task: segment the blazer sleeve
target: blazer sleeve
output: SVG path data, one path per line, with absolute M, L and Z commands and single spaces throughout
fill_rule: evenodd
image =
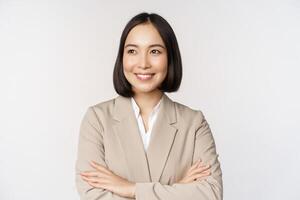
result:
M 86 112 L 81 122 L 80 129 L 78 145 L 76 165 L 75 168 L 76 174 L 75 176 L 76 188 L 81 200 L 121 200 L 130 199 L 122 197 L 104 189 L 96 188 L 88 184 L 88 183 L 81 179 L 80 172 L 91 170 L 96 170 L 89 165 L 89 161 L 93 160 L 97 162 L 102 165 L 107 167 L 106 163 L 105 163 L 103 139 L 103 127 L 98 119 L 93 107 L 89 107 Z
M 172 185 L 164 185 L 158 182 L 142 183 L 136 183 L 136 200 L 172 200 L 189 199 L 193 200 L 197 199 L 202 200 L 223 200 L 223 192 L 222 173 L 218 159 L 218 155 L 216 151 L 215 143 L 209 126 L 206 120 L 201 111 L 197 111 L 196 120 L 197 125 L 195 131 L 195 145 L 193 159 L 193 163 L 200 158 L 203 160 L 205 164 L 210 164 L 211 168 L 211 175 L 205 178 L 195 180 L 194 182 L 186 184 L 182 184 L 176 183 Z

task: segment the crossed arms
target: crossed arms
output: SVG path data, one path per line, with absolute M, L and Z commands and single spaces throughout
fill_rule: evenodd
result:
M 92 106 L 87 111 L 81 123 L 78 147 L 78 152 L 76 164 L 76 184 L 77 190 L 80 196 L 81 200 L 123 200 L 127 199 L 148 200 L 177 200 L 181 199 L 218 200 L 223 200 L 223 195 L 222 174 L 214 140 L 210 128 L 201 111 L 198 111 L 195 120 L 199 120 L 195 133 L 195 145 L 193 159 L 194 164 L 187 171 L 185 175 L 182 179 L 171 185 L 165 185 L 158 182 L 141 182 L 133 183 L 115 174 L 107 168 L 104 158 L 104 151 L 102 131 L 102 127 Z M 204 164 L 209 164 L 209 166 L 204 166 L 196 162 L 200 157 Z M 89 161 L 97 161 L 93 164 Z M 88 171 L 86 169 L 94 169 Z

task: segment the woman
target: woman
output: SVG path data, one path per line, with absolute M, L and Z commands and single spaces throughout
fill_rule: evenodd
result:
M 181 84 L 182 74 L 181 57 L 176 38 L 174 33 L 167 21 L 157 14 L 140 13 L 131 19 L 126 26 L 122 34 L 118 53 L 113 74 L 113 79 L 115 90 L 119 95 L 115 98 L 89 107 L 81 123 L 76 166 L 76 183 L 77 189 L 82 199 L 90 200 L 103 199 L 173 200 L 186 199 L 222 199 L 223 194 L 222 175 L 213 137 L 208 124 L 200 110 L 194 110 L 182 104 L 172 101 L 164 92 L 176 92 Z

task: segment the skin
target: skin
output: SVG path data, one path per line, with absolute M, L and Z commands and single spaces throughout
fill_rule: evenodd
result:
M 132 86 L 132 90 L 134 91 L 134 98 L 140 109 L 141 114 L 147 131 L 148 117 L 154 107 L 158 102 L 163 94 L 158 88 L 165 78 L 167 74 L 167 68 L 168 64 L 167 55 L 167 50 L 163 41 L 155 27 L 150 23 L 136 25 L 129 33 L 125 41 L 123 59 L 123 69 L 126 78 Z M 83 172 L 81 174 L 82 179 L 95 188 L 100 188 L 105 189 L 123 197 L 130 198 L 135 198 L 135 183 L 127 180 L 126 179 L 115 174 L 111 171 L 98 163 L 91 161 L 90 165 L 96 170 Z M 183 178 L 175 183 L 186 184 L 210 175 L 210 166 L 206 166 L 199 160 L 192 165 L 186 172 Z M 137 79 L 135 73 L 155 73 L 151 80 L 143 81 Z
M 126 78 L 131 85 L 134 92 L 134 98 L 140 109 L 141 115 L 143 119 L 144 125 L 148 130 L 148 118 L 153 108 L 158 102 L 163 94 L 158 88 L 165 78 L 167 74 L 168 59 L 167 58 L 167 51 L 164 43 L 158 32 L 152 24 L 148 23 L 146 24 L 141 24 L 133 28 L 128 35 L 125 41 L 123 59 L 123 68 L 124 74 Z M 136 77 L 135 73 L 155 73 L 152 79 L 148 81 L 141 81 Z

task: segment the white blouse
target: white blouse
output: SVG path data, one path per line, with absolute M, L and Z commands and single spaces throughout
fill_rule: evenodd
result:
M 138 124 L 139 130 L 144 146 L 145 152 L 147 149 L 150 141 L 152 129 L 157 117 L 162 99 L 162 97 L 160 100 L 156 105 L 151 112 L 149 116 L 148 123 L 148 130 L 146 133 L 145 128 L 143 122 L 143 120 L 140 114 L 140 109 L 132 96 L 131 99 L 132 105 Z

